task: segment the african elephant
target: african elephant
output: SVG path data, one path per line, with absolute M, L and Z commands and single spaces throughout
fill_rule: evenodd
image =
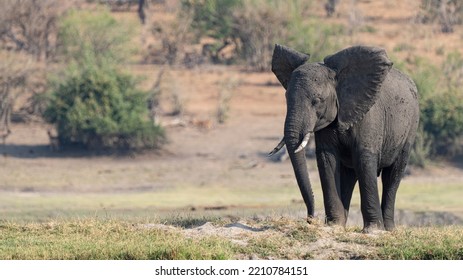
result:
M 307 208 L 308 222 L 314 215 L 314 200 L 303 151 L 312 133 L 315 137 L 317 162 L 322 189 L 327 223 L 345 226 L 352 196 L 354 185 L 359 182 L 361 208 L 364 224 L 364 232 L 369 232 L 374 229 L 394 230 L 394 212 L 396 193 L 406 166 L 419 122 L 419 112 L 417 88 L 411 79 L 393 67 L 384 50 L 376 47 L 357 46 L 348 48 L 325 58 L 323 63 L 308 63 L 309 56 L 284 46 L 275 45 L 272 61 L 272 70 L 286 91 L 287 112 L 284 127 L 284 138 L 270 154 L 274 153 L 286 145 L 288 150 L 298 185 Z M 382 197 L 380 202 L 377 179 L 381 175 L 383 186 Z

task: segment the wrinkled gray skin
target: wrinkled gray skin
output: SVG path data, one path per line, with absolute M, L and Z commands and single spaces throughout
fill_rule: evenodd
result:
M 355 182 L 359 182 L 362 212 L 365 232 L 377 229 L 393 230 L 394 226 L 394 212 L 396 193 L 406 166 L 419 122 L 419 111 L 416 86 L 411 79 L 394 68 L 383 49 L 373 47 L 357 46 L 346 49 L 325 58 L 323 63 L 308 63 L 309 55 L 304 54 L 283 46 L 276 45 L 273 55 L 272 70 L 286 90 L 287 112 L 284 127 L 284 143 L 288 149 L 298 185 L 307 208 L 308 221 L 314 216 L 314 200 L 303 151 L 295 152 L 306 137 L 315 134 L 317 163 L 322 187 L 327 223 L 345 226 Z M 381 175 L 383 189 L 381 203 L 378 191 L 377 179 Z

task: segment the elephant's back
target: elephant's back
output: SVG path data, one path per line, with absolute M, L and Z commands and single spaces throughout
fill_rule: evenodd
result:
M 403 106 L 407 106 L 412 107 L 418 109 L 418 91 L 416 86 L 412 79 L 407 75 L 401 72 L 395 68 L 392 68 L 383 83 L 381 91 L 381 99 L 385 99 L 392 98 L 400 102 L 390 102 L 393 103 L 398 103 L 395 105 Z
M 383 108 L 378 111 L 383 111 L 386 121 L 385 126 L 390 122 L 410 122 L 408 126 L 412 126 L 412 123 L 418 122 L 419 116 L 419 104 L 417 87 L 411 78 L 394 68 L 392 68 L 382 85 L 379 101 L 376 104 Z

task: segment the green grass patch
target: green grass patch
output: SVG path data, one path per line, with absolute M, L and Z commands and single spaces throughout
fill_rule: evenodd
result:
M 434 227 L 412 228 L 400 228 L 390 233 L 383 233 L 376 236 L 371 236 L 358 233 L 353 235 L 343 234 L 337 237 L 338 241 L 359 244 L 372 247 L 371 254 L 366 256 L 368 258 L 379 259 L 402 260 L 459 260 L 463 259 L 463 228 L 456 226 L 450 226 L 446 227 Z
M 438 180 L 431 182 L 416 182 L 404 180 L 399 188 L 396 200 L 396 208 L 417 211 L 432 211 L 463 212 L 463 205 L 460 200 L 463 196 L 463 182 L 453 181 L 445 182 L 441 182 Z
M 463 229 L 460 227 L 444 227 L 442 228 L 426 228 L 404 229 L 398 230 L 383 240 L 379 240 L 375 242 L 377 246 L 380 246 L 379 257 L 383 259 L 395 259 L 418 260 L 463 260 Z
M 205 237 L 196 239 L 185 238 L 178 230 L 172 229 L 142 227 L 129 223 L 112 221 L 83 220 L 79 221 L 21 225 L 10 223 L 4 223 L 0 225 L 0 259 L 6 260 L 11 259 L 58 259 L 85 260 L 100 259 L 123 260 L 135 259 L 139 260 L 214 259 L 230 259 L 233 254 L 233 245 L 226 239 L 214 237 Z
M 377 33 L 378 31 L 378 29 L 373 26 L 369 25 L 364 25 L 366 26 L 362 26 L 359 31 L 361 32 L 368 33 Z
M 463 229 L 457 226 L 433 228 L 400 228 L 391 233 L 386 232 L 370 235 L 362 234 L 359 228 L 328 228 L 321 225 L 309 225 L 298 219 L 272 216 L 262 219 L 247 219 L 234 222 L 227 218 L 217 219 L 205 217 L 201 220 L 177 217 L 170 220 L 158 221 L 154 223 L 133 223 L 124 221 L 91 219 L 55 221 L 51 222 L 19 224 L 6 222 L 0 223 L 0 259 L 6 260 L 15 259 L 43 259 L 88 260 L 98 259 L 121 260 L 196 260 L 209 259 L 213 260 L 228 259 L 344 259 L 348 258 L 367 259 L 463 259 Z

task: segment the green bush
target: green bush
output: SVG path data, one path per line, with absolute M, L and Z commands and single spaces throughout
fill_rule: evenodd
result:
M 463 58 L 460 52 L 455 51 L 448 54 L 446 59 L 442 67 L 442 72 L 444 76 L 444 82 L 448 90 L 452 91 L 456 91 L 463 86 Z
M 111 67 L 96 67 L 90 65 L 86 67 L 76 66 L 68 68 L 67 75 L 62 81 L 53 83 L 48 106 L 45 112 L 45 119 L 56 126 L 61 145 L 80 144 L 90 149 L 113 148 L 135 149 L 146 148 L 156 148 L 163 139 L 163 130 L 148 120 L 147 94 L 136 89 L 136 80 L 129 75 L 117 71 Z
M 131 38 L 129 33 L 125 33 L 123 27 L 106 12 L 74 12 L 64 19 L 60 30 L 61 52 L 69 66 L 64 70 L 62 75 L 50 81 L 50 91 L 48 95 L 48 105 L 44 114 L 45 119 L 56 127 L 61 145 L 79 144 L 91 149 L 112 148 L 137 149 L 157 147 L 164 138 L 162 129 L 148 119 L 147 93 L 136 89 L 137 79 L 119 70 L 121 63 L 127 60 L 127 46 Z
M 338 51 L 342 48 L 341 35 L 345 34 L 345 29 L 342 25 L 334 24 L 328 24 L 320 21 L 315 18 L 304 19 L 300 14 L 295 13 L 290 19 L 289 32 L 286 45 L 287 44 L 293 48 L 310 54 L 311 56 L 310 61 L 323 61 L 323 58 Z
M 424 168 L 427 164 L 429 158 L 431 154 L 431 147 L 432 143 L 428 133 L 425 132 L 422 125 L 420 124 L 410 155 L 409 164 L 417 167 Z
M 421 58 L 412 59 L 410 67 L 414 70 L 408 71 L 402 64 L 401 68 L 410 73 L 417 86 L 420 97 L 420 109 L 421 113 L 420 117 L 421 127 L 418 133 L 414 148 L 411 157 L 410 163 L 420 166 L 424 166 L 425 159 L 429 157 L 452 157 L 462 152 L 461 146 L 461 142 L 463 134 L 463 96 L 459 90 L 463 84 L 463 59 L 459 52 L 453 52 L 448 55 L 444 63 L 440 68 L 433 65 Z
M 133 50 L 129 44 L 134 33 L 134 26 L 129 22 L 125 22 L 121 23 L 115 20 L 107 10 L 90 11 L 80 10 L 76 11 L 72 11 L 60 21 L 58 34 L 59 48 L 59 52 L 65 62 L 72 61 L 82 63 L 86 63 L 88 59 L 95 60 L 96 63 L 104 63 L 104 61 L 112 63 L 122 63 L 128 60 Z
M 421 98 L 420 100 L 422 107 L 428 98 L 435 95 L 438 91 L 439 85 L 442 79 L 442 75 L 441 70 L 437 67 L 433 65 L 426 60 L 422 58 L 416 57 L 412 63 L 414 69 L 411 73 L 411 76 L 414 81 L 416 85 Z
M 233 18 L 232 14 L 235 7 L 242 5 L 243 0 L 182 0 L 182 6 L 184 10 L 191 11 L 193 15 L 193 22 L 192 26 L 194 30 L 196 30 L 203 36 L 209 36 L 213 38 L 222 40 L 231 37 L 233 32 Z
M 461 138 L 463 135 L 463 97 L 460 92 L 448 91 L 441 94 L 435 95 L 425 101 L 421 109 L 422 111 L 421 117 L 422 119 L 424 131 L 428 133 L 431 138 L 432 148 L 432 154 L 450 157 L 455 155 L 461 152 Z
M 439 77 L 437 85 L 432 88 L 436 91 L 432 95 L 428 92 L 424 97 L 421 106 L 421 118 L 424 130 L 429 136 L 431 143 L 431 156 L 437 156 L 452 157 L 462 152 L 461 145 L 461 141 L 463 134 L 463 95 L 460 90 L 463 83 L 463 58 L 459 52 L 453 52 L 448 55 L 441 68 L 439 74 L 434 73 L 425 78 L 428 82 Z M 426 92 L 423 86 L 423 90 Z
M 182 14 L 191 15 L 192 21 L 189 32 L 195 35 L 197 41 L 204 37 L 212 38 L 214 41 L 210 41 L 203 46 L 202 56 L 213 63 L 230 63 L 234 61 L 238 55 L 237 50 L 233 51 L 230 57 L 224 58 L 219 53 L 230 44 L 236 44 L 237 37 L 234 33 L 234 12 L 236 8 L 243 5 L 243 0 L 182 0 L 182 12 L 177 15 L 177 17 L 182 16 Z

